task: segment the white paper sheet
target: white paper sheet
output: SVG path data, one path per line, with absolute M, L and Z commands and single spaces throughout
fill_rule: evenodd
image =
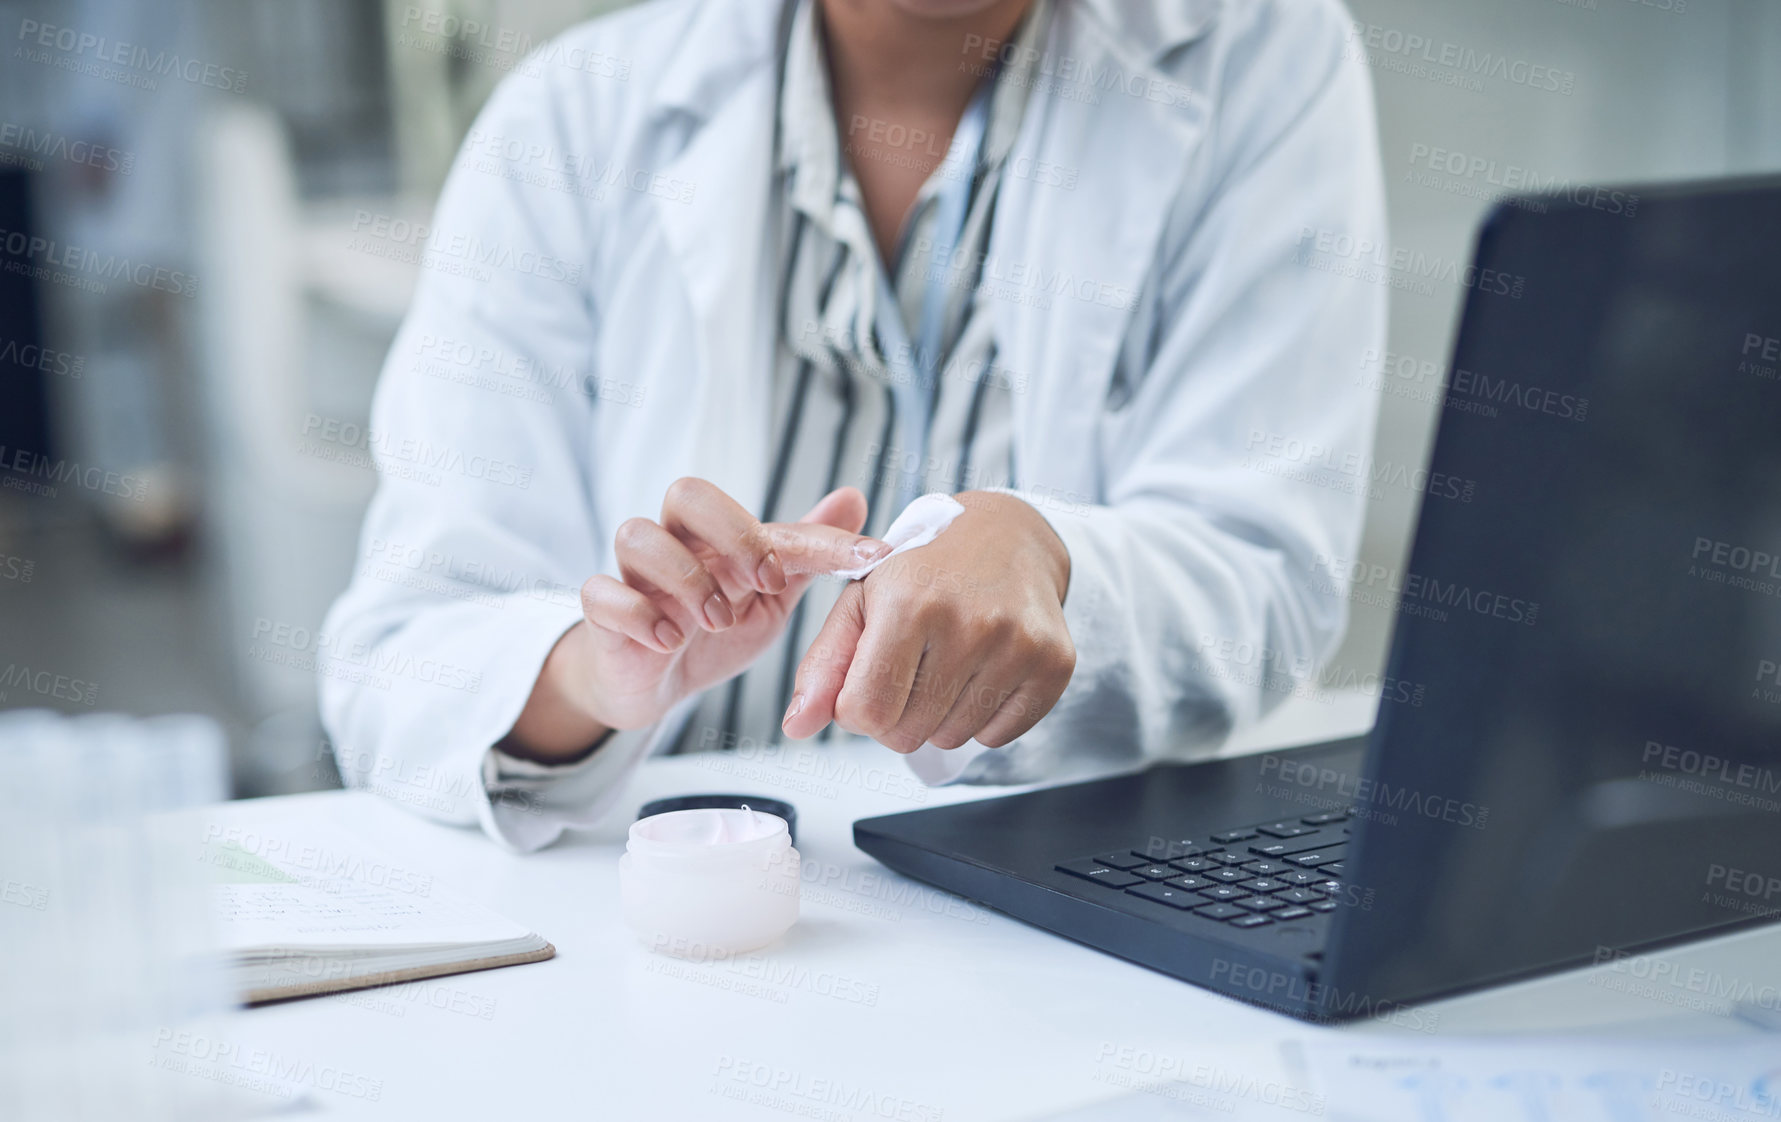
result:
M 1753 1035 L 1701 1041 L 1522 1039 L 1500 1043 L 1476 1040 L 1371 1043 L 1320 1041 L 1304 1045 L 1307 1081 L 1325 1096 L 1331 1122 L 1680 1122 L 1685 1119 L 1753 1122 L 1781 1118 L 1781 1037 Z

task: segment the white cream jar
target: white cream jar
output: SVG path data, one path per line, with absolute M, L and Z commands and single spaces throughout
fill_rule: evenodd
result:
M 682 957 L 700 958 L 753 951 L 778 939 L 798 918 L 801 862 L 783 818 L 746 809 L 709 808 L 674 811 L 637 820 L 630 828 L 626 851 L 620 860 L 621 909 L 624 920 L 652 949 Z

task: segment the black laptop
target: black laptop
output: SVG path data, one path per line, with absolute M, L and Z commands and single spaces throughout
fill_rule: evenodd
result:
M 1316 1021 L 1417 1013 L 1405 1004 L 1771 921 L 1781 909 L 1781 178 L 1633 190 L 1637 207 L 1597 205 L 1606 191 L 1511 199 L 1494 209 L 1479 235 L 1473 275 L 1517 277 L 1520 295 L 1491 284 L 1470 289 L 1445 391 L 1430 471 L 1477 482 L 1471 502 L 1425 501 L 1407 567 L 1384 578 L 1400 603 L 1385 679 L 1391 683 L 1369 737 L 1209 762 L 1158 765 L 1135 774 L 857 822 L 856 845 L 890 867 L 1076 941 L 1222 993 Z

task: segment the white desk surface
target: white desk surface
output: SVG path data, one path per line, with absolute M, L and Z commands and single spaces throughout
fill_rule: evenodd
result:
M 1379 1022 L 1321 1030 L 1219 996 L 1031 928 L 885 870 L 850 843 L 855 818 L 997 793 L 960 787 L 912 793 L 902 762 L 876 744 L 850 743 L 790 751 L 778 763 L 721 754 L 651 760 L 607 826 L 532 856 L 510 856 L 478 833 L 429 823 L 372 794 L 336 792 L 225 804 L 205 813 L 277 836 L 302 837 L 303 823 L 321 815 L 342 822 L 383 855 L 544 934 L 559 952 L 548 962 L 246 1010 L 232 1017 L 233 1044 L 347 1070 L 377 1084 L 377 1101 L 321 1090 L 311 1096 L 326 1114 L 410 1119 L 891 1118 L 912 1121 L 1043 1118 L 1124 1097 L 1119 1052 L 1193 1057 L 1239 1046 L 1272 1054 L 1280 1041 L 1404 1031 Z M 643 800 L 667 794 L 732 790 L 784 796 L 798 807 L 798 847 L 807 865 L 800 921 L 779 945 L 731 963 L 689 963 L 651 953 L 618 920 L 617 864 L 627 823 Z M 1594 968 L 1433 1003 L 1438 1037 L 1582 1035 L 1665 1039 L 1747 1033 L 1739 1022 L 1611 988 L 1606 968 Z M 1773 927 L 1663 952 L 1669 961 L 1744 978 L 1774 978 L 1781 970 L 1781 929 Z M 1254 747 L 1348 734 L 1371 722 L 1370 705 L 1343 702 L 1300 709 L 1244 738 Z M 792 1094 L 766 1103 L 737 1100 L 768 1068 Z M 866 1091 L 849 1110 L 823 1104 L 820 1079 Z

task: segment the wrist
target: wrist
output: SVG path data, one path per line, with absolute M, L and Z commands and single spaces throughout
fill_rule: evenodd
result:
M 1008 539 L 1019 543 L 1009 561 L 1022 568 L 1031 567 L 1044 574 L 1055 591 L 1060 605 L 1064 602 L 1069 584 L 1071 561 L 1067 546 L 1039 511 L 1018 495 L 1004 492 L 968 491 L 953 496 L 969 511 L 979 510 L 1000 520 L 1006 526 L 1020 528 Z
M 591 625 L 583 619 L 567 631 L 548 657 L 541 677 L 549 677 L 555 690 L 560 694 L 564 705 L 585 721 L 600 724 L 605 730 L 615 727 L 601 716 L 605 709 L 597 690 L 599 678 L 594 671 L 593 631 Z
M 547 656 L 523 712 L 499 747 L 514 757 L 548 765 L 572 763 L 591 754 L 614 728 L 599 717 L 597 698 L 591 697 L 591 676 L 587 673 L 589 629 L 583 620 L 564 633 Z

